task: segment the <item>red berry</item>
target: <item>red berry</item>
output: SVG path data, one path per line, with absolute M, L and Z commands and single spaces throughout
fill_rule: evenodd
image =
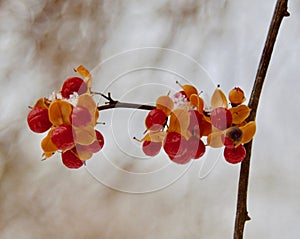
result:
M 158 154 L 159 153 L 162 146 L 162 143 L 160 142 L 144 141 L 142 145 L 142 149 L 145 154 L 149 156 L 154 156 Z
M 93 144 L 87 145 L 84 146 L 85 150 L 89 152 L 90 153 L 96 153 L 102 149 L 104 145 L 104 138 L 103 136 L 99 131 L 95 130 L 96 134 L 96 136 L 97 140 L 92 143 Z
M 183 91 L 176 92 L 174 95 L 174 98 L 177 99 L 181 99 L 186 98 L 187 100 L 187 93 L 186 95 L 185 91 L 181 90 Z
M 89 111 L 84 107 L 73 107 L 73 108 L 72 112 L 70 116 L 70 120 L 72 124 L 73 125 L 77 127 L 83 127 L 87 125 L 92 122 L 92 117 Z
M 218 107 L 214 109 L 213 110 L 211 113 L 211 119 L 212 125 L 221 130 L 224 130 L 232 125 L 232 117 L 231 112 L 227 109 L 222 107 Z
M 186 139 L 180 134 L 176 132 L 169 132 L 166 137 L 164 143 L 164 149 L 167 154 L 172 161 L 179 164 L 184 164 L 188 163 L 191 159 L 191 155 L 188 151 L 188 144 Z
M 161 110 L 157 109 L 152 109 L 148 114 L 145 120 L 145 124 L 147 129 L 149 130 L 158 131 L 161 129 L 162 129 L 166 122 L 167 117 L 165 113 Z
M 196 110 L 189 110 L 190 120 L 190 124 L 189 122 L 188 130 L 193 134 L 191 135 L 195 135 L 200 136 L 200 122 L 202 121 L 202 117 L 204 117 Z
M 187 94 L 182 90 L 183 91 L 176 92 L 173 97 L 174 103 L 176 105 L 179 107 L 180 107 L 185 104 L 189 101 Z
M 192 157 L 187 148 L 188 147 L 181 147 L 179 151 L 178 150 L 178 154 L 174 157 L 170 157 L 170 156 L 168 157 L 174 162 L 178 164 L 186 164 L 191 161 Z
M 229 147 L 233 147 L 238 144 L 242 140 L 243 132 L 240 128 L 236 127 L 231 127 L 227 129 L 225 135 L 222 135 L 222 139 L 225 146 Z
M 177 156 L 171 158 L 170 156 L 170 159 L 174 162 L 178 164 L 186 164 L 191 161 L 191 157 L 190 156 L 187 152 L 178 156 Z
M 174 157 L 175 157 L 179 149 L 180 145 L 183 140 L 183 136 L 180 134 L 176 132 L 169 132 L 166 137 L 164 142 L 164 146 L 163 147 L 165 151 L 169 156 Z
M 58 149 L 63 150 L 69 149 L 73 147 L 74 145 L 74 140 L 72 127 L 70 125 L 66 125 L 65 124 L 55 127 L 51 133 L 51 139 L 53 143 Z
M 228 137 L 224 135 L 220 136 L 222 137 L 222 140 L 225 147 L 230 148 L 234 148 L 235 147 L 234 144 L 233 140 Z
M 30 129 L 34 132 L 38 133 L 42 133 L 48 130 L 52 125 L 53 124 L 49 121 L 48 110 L 47 108 L 34 107 L 29 113 L 27 117 L 27 122 Z
M 225 147 L 224 152 L 224 156 L 226 161 L 233 164 L 239 163 L 243 161 L 246 155 L 246 151 L 244 146 L 243 145 L 239 145 L 239 146 L 235 148 L 236 147 Z
M 191 136 L 187 142 L 188 147 L 188 151 L 191 155 L 191 158 L 196 159 L 200 158 L 201 157 L 205 154 L 206 149 L 205 145 L 202 140 L 195 136 Z
M 65 98 L 69 98 L 69 96 L 75 92 L 79 94 L 79 95 L 83 94 L 87 92 L 87 85 L 81 78 L 77 77 L 71 77 L 73 78 L 68 78 L 63 84 L 61 91 L 61 95 Z
M 200 133 L 200 137 L 204 136 L 208 136 L 211 132 L 212 131 L 212 127 L 211 123 L 207 122 L 209 121 L 204 120 L 204 117 L 203 117 L 199 124 Z
M 76 169 L 81 167 L 82 165 L 83 167 L 83 162 L 81 161 L 73 150 L 68 150 L 62 153 L 62 161 L 65 166 L 72 169 Z

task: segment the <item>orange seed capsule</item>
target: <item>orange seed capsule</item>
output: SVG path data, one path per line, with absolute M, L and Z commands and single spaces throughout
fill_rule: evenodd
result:
M 236 106 L 229 109 L 232 115 L 232 123 L 235 124 L 240 124 L 245 121 L 250 114 L 251 110 L 248 106 L 242 104 L 237 106 Z
M 44 108 L 48 108 L 50 103 L 50 102 L 47 98 L 43 97 L 43 98 L 38 99 L 35 104 L 33 108 L 37 107 Z
M 198 91 L 197 90 L 194 86 L 190 85 L 181 85 L 178 81 L 175 83 L 179 84 L 179 85 L 183 90 L 187 96 L 188 100 L 189 99 L 191 95 L 195 94 L 198 95 Z
M 177 109 L 173 110 L 170 116 L 170 120 L 169 125 L 168 132 L 176 132 L 182 135 L 186 138 L 189 138 L 188 128 L 190 123 L 190 115 L 187 109 L 183 108 L 175 108 Z
M 249 122 L 243 126 L 241 127 L 240 128 L 243 133 L 243 135 L 241 143 L 247 143 L 251 141 L 255 134 L 256 130 L 256 125 L 255 121 L 251 121 Z
M 48 156 L 46 155 L 52 155 L 52 153 L 56 152 L 58 149 L 56 145 L 52 142 L 51 138 L 52 130 L 50 130 L 47 136 L 43 138 L 43 140 L 41 142 L 41 147 L 46 157 Z
M 213 109 L 218 108 L 216 107 L 221 107 L 228 108 L 228 103 L 225 95 L 222 90 L 218 86 L 215 90 L 211 98 L 211 102 L 210 102 Z
M 236 87 L 230 91 L 229 94 L 229 99 L 231 103 L 233 106 L 241 104 L 246 100 L 244 93 L 242 89 L 238 87 Z
M 170 115 L 170 114 L 174 107 L 174 103 L 170 96 L 166 95 L 162 96 L 160 96 L 156 101 L 156 109 L 159 109 L 163 111 L 166 115 L 166 116 Z
M 72 112 L 72 106 L 69 102 L 61 100 L 53 100 L 49 107 L 49 111 L 48 113 L 50 122 L 54 125 L 57 126 L 63 124 L 70 124 L 70 116 Z
M 219 148 L 224 146 L 222 139 L 222 135 L 225 133 L 222 131 L 216 131 L 211 133 L 210 133 L 207 138 L 207 145 L 213 148 Z

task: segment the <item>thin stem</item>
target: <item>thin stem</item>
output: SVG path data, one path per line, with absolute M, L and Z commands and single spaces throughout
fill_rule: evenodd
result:
M 100 111 L 117 108 L 128 108 L 144 110 L 151 110 L 155 109 L 155 106 L 149 105 L 132 103 L 120 102 L 112 99 L 111 94 L 109 91 L 107 95 L 97 92 L 93 92 L 93 94 L 97 94 L 100 95 L 107 100 L 108 100 L 105 105 L 98 106 L 98 111 Z
M 260 61 L 251 95 L 248 106 L 252 109 L 250 115 L 247 120 L 250 121 L 255 120 L 259 101 L 263 85 L 274 47 L 281 23 L 284 17 L 290 16 L 287 10 L 288 0 L 277 0 L 277 2 L 271 22 L 269 30 L 263 51 Z M 236 215 L 235 222 L 234 235 L 234 239 L 242 239 L 244 230 L 245 222 L 250 220 L 247 209 L 247 198 L 250 164 L 251 153 L 252 145 L 252 141 L 244 145 L 247 151 L 245 160 L 241 164 L 239 181 L 238 186 L 238 193 Z
M 130 103 L 120 102 L 116 101 L 112 103 L 109 103 L 105 105 L 98 106 L 98 111 L 109 110 L 107 109 L 122 108 L 128 108 L 144 110 L 150 110 L 155 109 L 155 106 L 149 105 L 140 104 Z

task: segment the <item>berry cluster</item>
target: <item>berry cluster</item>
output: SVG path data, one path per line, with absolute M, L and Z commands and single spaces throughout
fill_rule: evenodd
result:
M 200 96 L 197 89 L 191 85 L 180 85 L 182 90 L 175 93 L 172 98 L 168 95 L 162 96 L 157 99 L 155 108 L 148 113 L 145 120 L 146 134 L 142 141 L 142 149 L 145 154 L 149 156 L 154 156 L 158 154 L 162 147 L 172 162 L 180 164 L 185 164 L 193 159 L 197 159 L 204 155 L 207 146 L 217 148 L 225 146 L 224 151 L 224 157 L 227 162 L 234 164 L 243 161 L 246 155 L 246 151 L 243 144 L 249 142 L 254 136 L 256 129 L 256 125 L 254 121 L 246 122 L 251 110 L 247 106 L 242 104 L 245 100 L 244 92 L 237 87 L 230 91 L 229 98 L 231 108 L 229 108 L 229 104 L 225 95 L 219 87 L 213 92 L 209 108 L 212 110 L 206 110 L 208 107 Z
M 51 98 L 42 98 L 38 100 L 32 108 L 27 117 L 28 126 L 33 132 L 40 133 L 48 132 L 46 136 L 41 142 L 41 146 L 43 153 L 45 159 L 50 157 L 57 151 L 61 151 L 62 160 L 63 164 L 69 168 L 78 168 L 82 166 L 85 160 L 91 158 L 93 154 L 101 150 L 104 144 L 104 139 L 102 134 L 95 129 L 99 115 L 97 105 L 93 99 L 90 91 L 91 77 L 89 73 L 82 65 L 75 70 L 84 77 L 84 80 L 78 77 L 73 77 L 66 80 L 63 85 L 60 91 L 55 93 Z
M 204 101 L 196 88 L 191 85 L 180 85 L 181 89 L 171 97 L 169 94 L 158 97 L 155 106 L 145 106 L 144 109 L 150 110 L 145 119 L 145 136 L 141 139 L 143 152 L 147 155 L 152 157 L 158 154 L 162 149 L 168 156 L 170 160 L 178 164 L 186 164 L 192 160 L 201 158 L 205 153 L 207 145 L 214 148 L 224 147 L 224 157 L 227 162 L 234 164 L 243 161 L 246 155 L 244 144 L 252 140 L 256 130 L 256 125 L 254 121 L 247 122 L 251 109 L 243 103 L 245 99 L 244 93 L 240 88 L 236 87 L 229 92 L 229 102 L 221 89 L 217 87 L 213 94 L 209 103 Z M 40 98 L 31 109 L 27 117 L 28 126 L 33 132 L 40 133 L 48 132 L 41 142 L 44 158 L 49 158 L 58 150 L 61 154 L 63 164 L 69 168 L 78 168 L 104 147 L 104 136 L 95 129 L 99 115 L 100 110 L 122 107 L 139 108 L 140 104 L 123 103 L 113 100 L 110 95 L 99 94 L 108 100 L 106 105 L 97 107 L 90 90 L 91 86 L 91 75 L 82 65 L 74 70 L 85 78 L 73 77 L 66 80 L 63 84 L 61 89 L 48 98 Z
M 219 147 L 225 146 L 224 151 L 224 157 L 227 162 L 234 164 L 238 163 L 243 161 L 246 155 L 246 151 L 243 145 L 248 142 L 252 139 L 255 133 L 256 129 L 256 125 L 254 121 L 246 122 L 251 110 L 248 106 L 242 104 L 245 100 L 244 92 L 240 88 L 236 87 L 229 92 L 229 100 L 231 104 L 231 108 L 228 108 L 228 103 L 226 97 L 222 91 L 218 88 L 214 93 L 211 100 L 211 104 L 213 109 L 210 116 L 213 127 L 212 133 L 208 136 L 207 141 L 209 146 L 218 148 Z

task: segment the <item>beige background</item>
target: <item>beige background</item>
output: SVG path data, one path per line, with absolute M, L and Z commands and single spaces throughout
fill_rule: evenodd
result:
M 76 171 L 68 170 L 62 166 L 58 156 L 41 163 L 39 144 L 42 136 L 30 132 L 26 124 L 27 106 L 32 105 L 37 98 L 48 95 L 59 88 L 65 78 L 73 74 L 72 68 L 82 63 L 91 70 L 108 57 L 128 49 L 153 46 L 175 49 L 196 59 L 211 75 L 215 83 L 220 83 L 226 93 L 233 86 L 240 85 L 249 96 L 274 6 L 275 0 L 231 0 L 170 1 L 166 0 L 142 1 L 99 1 L 95 0 L 79 1 L 28 1 L 2 0 L 0 4 L 0 110 L 0 239 L 81 238 L 126 238 L 163 239 L 202 238 L 209 239 L 232 238 L 239 166 L 232 166 L 221 160 L 205 180 L 197 178 L 201 162 L 194 163 L 188 172 L 175 183 L 160 191 L 142 195 L 128 194 L 110 189 L 92 178 L 84 168 Z M 254 143 L 249 192 L 249 209 L 252 220 L 246 225 L 245 238 L 298 238 L 300 233 L 299 227 L 300 197 L 299 182 L 299 102 L 300 2 L 291 0 L 289 7 L 291 16 L 283 21 L 261 100 L 257 119 L 258 129 Z M 101 90 L 101 84 L 107 79 L 94 79 L 96 90 Z M 107 156 L 119 161 L 118 156 L 112 154 Z

